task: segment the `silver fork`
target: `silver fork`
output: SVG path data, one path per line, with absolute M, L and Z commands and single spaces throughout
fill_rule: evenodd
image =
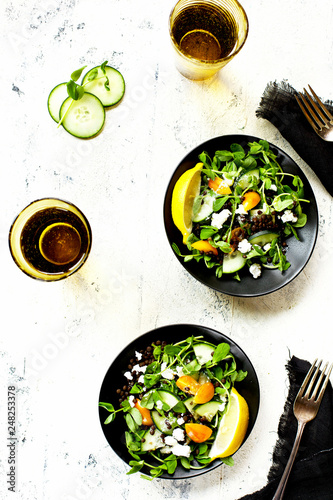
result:
M 299 93 L 298 96 L 295 96 L 298 103 L 302 111 L 309 123 L 317 134 L 321 138 L 326 141 L 333 141 L 333 117 L 329 110 L 327 109 L 313 90 L 309 84 L 308 86 L 314 98 L 314 100 L 310 95 L 304 87 L 305 96 Z
M 276 492 L 272 500 L 281 500 L 284 494 L 285 488 L 297 453 L 304 428 L 307 423 L 315 418 L 319 409 L 333 366 L 332 363 L 326 375 L 325 373 L 329 363 L 326 363 L 318 379 L 319 370 L 322 363 L 322 359 L 316 367 L 317 359 L 316 359 L 309 370 L 296 397 L 293 408 L 294 414 L 298 422 L 297 432 L 293 447 L 290 456 Z M 316 381 L 316 384 L 312 392 L 312 390 L 312 389 Z M 319 389 L 320 389 L 319 395 L 317 396 Z

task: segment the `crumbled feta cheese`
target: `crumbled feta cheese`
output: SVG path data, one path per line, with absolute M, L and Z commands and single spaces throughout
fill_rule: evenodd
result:
M 178 425 L 182 425 L 186 422 L 185 421 L 183 417 L 179 417 L 177 420 Z
M 172 447 L 172 453 L 177 456 L 189 457 L 191 453 L 191 449 L 190 446 L 185 444 L 185 445 L 178 444 Z
M 224 411 L 226 404 L 226 402 L 224 402 L 220 404 L 218 408 L 218 410 L 222 412 L 223 411 Z
M 134 399 L 136 398 L 132 395 L 130 395 L 128 399 L 130 406 L 133 407 L 135 406 Z
M 144 376 L 143 375 L 139 375 L 141 376 L 139 377 L 137 382 L 140 383 L 144 384 Z
M 160 452 L 163 454 L 168 454 L 172 452 L 173 448 L 170 446 L 164 446 L 164 447 L 160 449 Z
M 228 186 L 232 186 L 234 183 L 234 179 L 232 178 L 228 178 L 224 172 L 223 174 L 223 185 L 226 184 Z
M 267 203 L 264 202 L 263 205 L 262 211 L 264 214 L 268 214 L 269 212 L 269 208 L 267 204 Z
M 164 440 L 165 444 L 170 445 L 168 446 L 173 446 L 178 444 L 177 440 L 172 436 L 166 436 Z
M 133 378 L 132 374 L 128 371 L 124 373 L 124 376 L 129 380 L 133 380 Z
M 268 243 L 264 245 L 263 249 L 264 251 L 268 251 L 271 247 L 271 243 Z
M 173 431 L 172 436 L 174 438 L 179 442 L 180 441 L 184 441 L 185 439 L 185 433 L 183 429 L 179 428 L 175 428 Z
M 133 366 L 132 372 L 138 372 L 145 373 L 145 372 L 147 368 L 147 366 L 146 365 L 142 366 L 141 366 L 138 364 L 137 364 Z
M 162 409 L 163 408 L 163 404 L 161 400 L 157 400 L 155 404 L 158 409 Z
M 135 358 L 139 361 L 141 361 L 142 357 L 142 353 L 135 351 Z
M 277 191 L 277 186 L 275 184 L 271 184 L 270 188 L 269 189 L 273 191 Z
M 211 220 L 211 225 L 217 228 L 217 229 L 221 229 L 223 225 L 230 216 L 231 215 L 231 211 L 227 209 L 223 209 L 221 212 L 217 213 L 213 213 Z
M 285 210 L 282 216 L 281 217 L 282 222 L 286 223 L 287 222 L 293 222 L 293 223 L 297 222 L 298 218 L 295 216 L 291 210 Z
M 180 377 L 185 375 L 183 371 L 183 368 L 180 366 L 176 366 L 176 371 L 178 376 Z
M 244 254 L 249 252 L 252 248 L 252 247 L 251 243 L 246 239 L 244 239 L 240 241 L 238 245 L 238 249 L 240 252 Z
M 256 263 L 250 266 L 249 270 L 253 277 L 253 278 L 257 279 L 261 274 L 261 268 L 260 264 Z
M 178 441 L 172 436 L 166 436 L 164 440 L 165 445 L 167 445 L 160 449 L 161 453 L 165 454 L 172 453 L 177 456 L 181 456 L 188 457 L 190 456 L 191 450 L 190 446 L 188 444 L 184 444 L 184 445 L 178 443 Z M 177 431 L 181 431 L 183 435 L 182 441 L 185 437 L 185 434 L 183 430 L 178 428 L 173 431 L 173 432 Z M 179 436 L 180 438 L 180 434 L 179 432 Z
M 167 362 L 166 364 L 165 362 L 161 364 L 161 376 L 164 378 L 168 380 L 173 380 L 175 375 L 173 371 L 171 369 L 167 368 Z
M 245 209 L 244 205 L 242 204 L 240 204 L 235 211 L 236 214 L 241 215 L 247 215 L 248 212 Z

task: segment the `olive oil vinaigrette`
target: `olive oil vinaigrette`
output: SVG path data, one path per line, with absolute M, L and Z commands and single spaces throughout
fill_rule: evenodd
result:
M 88 249 L 89 245 L 86 228 L 78 216 L 67 210 L 56 208 L 47 208 L 36 213 L 29 219 L 22 230 L 21 239 L 21 246 L 24 257 L 28 261 L 37 269 L 42 272 L 49 273 L 55 273 L 66 272 L 78 263 L 85 255 Z
M 19 214 L 13 223 L 9 235 L 9 243 L 12 256 L 18 267 L 30 277 L 46 281 L 55 281 L 71 275 L 81 267 L 89 255 L 91 246 L 91 229 L 88 221 L 81 211 L 73 204 L 59 199 L 51 198 L 44 198 L 31 203 Z
M 231 12 L 214 6 L 197 3 L 196 5 L 188 7 L 181 11 L 175 20 L 172 29 L 173 35 L 181 51 L 186 55 L 201 60 L 212 61 L 227 57 L 232 51 L 238 39 L 238 31 L 236 22 Z

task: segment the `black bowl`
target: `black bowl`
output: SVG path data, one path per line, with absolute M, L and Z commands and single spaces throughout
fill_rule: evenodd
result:
M 192 335 L 197 336 L 202 336 L 205 340 L 215 344 L 226 342 L 231 346 L 231 352 L 235 357 L 238 368 L 248 372 L 247 377 L 240 383 L 235 385 L 238 391 L 247 401 L 249 408 L 249 424 L 245 440 L 250 434 L 254 426 L 258 412 L 260 399 L 258 378 L 251 362 L 241 348 L 228 337 L 210 328 L 188 324 L 177 324 L 158 328 L 142 335 L 126 346 L 115 359 L 108 370 L 102 384 L 99 397 L 99 402 L 108 402 L 119 408 L 118 396 L 115 389 L 123 386 L 126 381 L 124 374 L 130 361 L 134 356 L 135 352 L 145 348 L 155 341 L 159 340 L 174 343 L 185 339 Z M 104 422 L 109 414 L 104 408 L 99 407 L 99 416 L 102 429 L 107 441 L 116 454 L 127 464 L 133 459 L 128 452 L 125 442 L 125 433 L 127 426 L 122 414 L 118 414 L 112 423 L 105 425 Z M 220 466 L 222 462 L 217 459 L 203 469 L 197 470 L 193 469 L 187 470 L 179 465 L 174 474 L 165 473 L 160 477 L 168 479 L 185 479 L 203 474 Z M 150 471 L 146 467 L 140 471 L 148 475 Z
M 215 290 L 232 296 L 247 297 L 254 297 L 264 295 L 278 290 L 292 281 L 304 268 L 311 256 L 316 242 L 318 229 L 318 212 L 317 205 L 313 191 L 305 175 L 293 160 L 279 148 L 269 143 L 270 148 L 277 157 L 277 160 L 285 172 L 297 175 L 301 178 L 304 184 L 305 198 L 311 203 L 302 203 L 303 210 L 307 215 L 307 224 L 302 228 L 298 228 L 299 241 L 292 237 L 288 239 L 287 259 L 292 265 L 282 273 L 278 270 L 263 270 L 262 276 L 258 279 L 254 279 L 246 269 L 240 272 L 242 281 L 238 281 L 227 275 L 219 279 L 215 275 L 214 269 L 208 269 L 202 261 L 198 263 L 193 260 L 186 262 L 173 251 L 174 254 L 184 268 L 195 278 L 200 282 Z M 164 202 L 164 222 L 166 232 L 170 245 L 175 242 L 183 254 L 188 249 L 183 245 L 182 235 L 173 222 L 171 212 L 171 202 L 173 189 L 178 178 L 187 170 L 193 167 L 199 160 L 197 156 L 205 150 L 212 158 L 217 150 L 230 149 L 231 143 L 240 143 L 245 149 L 248 142 L 259 141 L 259 138 L 245 135 L 226 135 L 211 139 L 199 145 L 185 156 L 176 169 L 168 185 Z

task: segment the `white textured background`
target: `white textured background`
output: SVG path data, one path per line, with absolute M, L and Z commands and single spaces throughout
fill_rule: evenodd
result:
M 287 389 L 284 365 L 290 353 L 312 360 L 316 356 L 333 359 L 331 335 L 332 231 L 332 199 L 312 172 L 271 124 L 254 116 L 267 81 L 286 79 L 299 90 L 309 82 L 321 97 L 333 99 L 333 9 L 331 0 L 292 2 L 288 0 L 242 0 L 250 22 L 249 38 L 239 55 L 212 82 L 194 83 L 183 78 L 174 67 L 168 36 L 167 18 L 175 0 L 152 1 L 144 0 L 1 0 L 1 56 L 1 245 L 2 281 L 0 357 L 1 402 L 0 425 L 0 497 L 29 500 L 180 499 L 201 500 L 216 499 L 233 500 L 264 486 Z M 108 446 L 100 428 L 97 408 L 99 389 L 105 373 L 116 354 L 133 338 L 155 327 L 183 321 L 210 326 L 233 338 L 249 355 L 257 371 L 261 387 L 261 408 L 254 432 L 236 456 L 234 468 L 223 467 L 191 481 L 142 480 L 139 476 L 125 476 L 128 469 Z M 242 133 L 265 138 L 290 154 L 308 176 L 317 197 L 321 223 L 316 249 L 304 272 L 282 290 L 255 300 L 234 298 L 210 291 L 187 275 L 173 256 L 164 233 L 162 211 L 165 188 L 179 160 L 197 144 L 216 135 Z M 20 210 L 36 198 L 54 196 L 67 199 L 78 205 L 89 219 L 93 232 L 93 249 L 81 272 L 59 283 L 38 283 L 21 273 L 10 258 L 7 241 L 10 224 Z M 93 67 L 107 59 L 124 74 L 128 90 L 119 108 L 107 112 L 106 128 L 99 137 L 85 143 L 58 129 L 47 113 L 46 102 L 50 90 L 83 64 Z M 7 492 L 6 405 L 7 385 L 17 385 L 18 455 L 17 493 Z

